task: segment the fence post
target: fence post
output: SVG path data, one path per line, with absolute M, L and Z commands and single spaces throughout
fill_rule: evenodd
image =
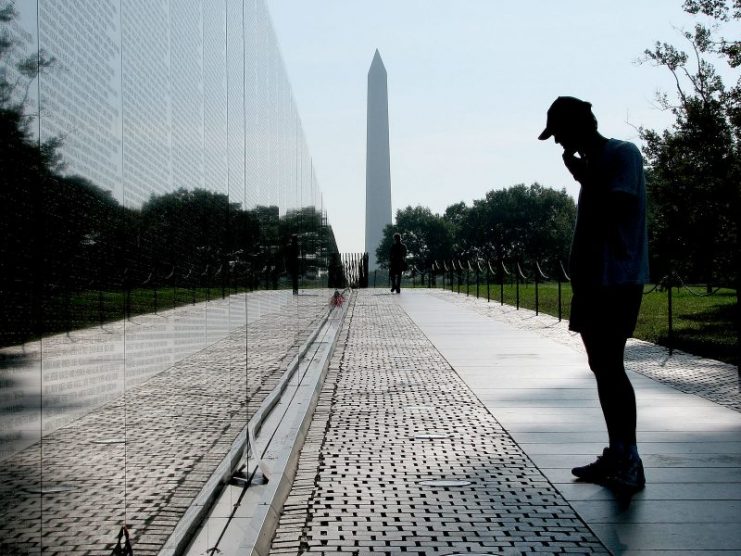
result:
M 465 271 L 466 279 L 466 294 L 467 298 L 469 296 L 470 284 L 470 277 L 469 270 L 467 267 Z
M 505 274 L 506 270 L 504 266 L 503 261 L 500 261 L 501 270 L 500 273 L 500 306 L 503 306 L 503 302 L 504 284 Z
M 667 341 L 669 349 L 669 355 L 671 356 L 673 353 L 673 307 L 672 284 L 672 276 L 671 271 L 667 277 L 667 292 L 668 314 L 668 334 Z
M 736 279 L 736 319 L 737 344 L 736 356 L 737 370 L 740 380 L 741 378 L 741 304 L 740 300 L 741 290 L 741 256 L 737 252 Z
M 535 285 L 536 289 L 535 293 L 536 297 L 536 315 L 540 314 L 539 313 L 539 283 L 541 279 L 546 281 L 550 279 L 542 270 L 538 261 L 536 259 L 536 269 L 537 271 L 536 276 L 536 280 Z
M 99 284 L 97 290 L 98 288 L 98 312 L 99 324 L 102 326 L 104 322 L 104 313 L 103 294 L 101 284 Z
M 475 272 L 476 274 L 476 297 L 478 300 L 479 296 L 480 276 L 480 272 L 478 266 Z
M 487 278 L 487 302 L 490 302 L 490 291 L 491 273 L 492 275 L 490 262 L 488 259 L 487 262 L 486 272 Z
M 519 263 L 517 263 L 518 271 L 515 272 L 516 276 L 516 310 L 519 310 L 520 306 L 520 282 Z
M 562 294 L 561 290 L 562 284 L 562 276 L 567 282 L 571 280 L 570 279 L 564 268 L 563 264 L 559 259 L 559 265 L 561 273 L 559 274 L 558 285 L 558 303 L 559 321 L 563 320 L 562 319 Z

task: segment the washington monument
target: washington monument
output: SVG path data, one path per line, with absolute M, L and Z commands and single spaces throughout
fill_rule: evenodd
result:
M 387 80 L 387 73 L 378 50 L 376 50 L 368 74 L 367 119 L 366 197 L 365 248 L 369 256 L 369 271 L 377 270 L 376 251 L 382 240 L 384 227 L 392 223 L 389 136 Z

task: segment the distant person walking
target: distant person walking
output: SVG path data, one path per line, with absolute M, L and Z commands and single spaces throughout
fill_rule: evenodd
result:
M 608 431 L 609 445 L 595 462 L 572 469 L 572 474 L 585 481 L 605 484 L 624 492 L 635 492 L 645 486 L 644 470 L 636 445 L 636 403 L 634 391 L 624 367 L 624 351 L 627 339 L 634 331 L 642 298 L 643 285 L 648 281 L 648 261 L 645 178 L 640 150 L 632 143 L 603 137 L 597 130 L 597 121 L 592 112 L 590 103 L 571 97 L 558 97 L 548 110 L 546 127 L 538 139 L 545 140 L 552 136 L 564 149 L 562 157 L 567 169 L 581 186 L 569 265 L 573 291 L 569 328 L 581 334 L 589 364 L 596 378 L 599 399 Z
M 391 283 L 391 292 L 400 293 L 401 277 L 402 273 L 407 267 L 406 263 L 407 249 L 405 245 L 401 241 L 401 236 L 399 233 L 395 233 L 393 237 L 394 242 L 391 247 L 389 257 L 389 264 Z

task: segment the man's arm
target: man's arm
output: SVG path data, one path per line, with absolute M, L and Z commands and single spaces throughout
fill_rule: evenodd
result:
M 587 164 L 585 159 L 576 157 L 574 152 L 567 151 L 565 150 L 562 156 L 563 162 L 576 181 L 580 183 L 583 187 L 586 183 L 587 171 Z
M 630 143 L 625 143 L 617 149 L 611 165 L 607 190 L 605 213 L 609 227 L 607 239 L 616 257 L 626 257 L 628 253 L 624 238 L 619 234 L 626 220 L 630 221 L 632 216 L 638 209 L 640 202 L 640 191 L 643 181 L 643 163 L 640 152 L 636 146 Z

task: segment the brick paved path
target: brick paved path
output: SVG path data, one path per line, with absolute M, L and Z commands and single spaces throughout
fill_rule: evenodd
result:
M 298 473 L 274 538 L 271 553 L 277 556 L 303 554 L 453 554 L 479 551 L 485 553 L 608 553 L 565 501 L 466 386 L 390 295 L 366 289 L 354 296 L 299 463 Z M 430 480 L 455 480 L 470 483 L 446 487 L 423 484 Z M 443 437 L 433 439 L 419 436 L 432 433 Z
M 741 396 L 740 381 L 737 367 L 730 364 L 693 355 L 675 349 L 670 357 L 668 348 L 633 338 L 626 345 L 626 365 L 629 369 L 671 386 L 683 392 L 696 395 L 735 410 L 741 412 Z M 433 290 L 435 295 L 448 301 L 469 306 L 481 314 L 506 321 L 516 327 L 533 330 L 562 344 L 571 346 L 582 352 L 583 346 L 579 335 L 569 331 L 567 321 L 559 322 L 557 318 L 546 314 L 535 315 L 534 311 L 523 309 L 517 310 L 511 305 L 501 305 L 493 300 L 488 303 L 485 298 L 478 299 L 474 296 L 468 296 L 441 290 Z
M 136 556 L 156 554 L 194 498 L 231 446 L 233 440 L 274 385 L 326 308 L 323 294 L 309 294 L 276 312 L 266 315 L 191 356 L 111 402 L 47 436 L 40 442 L 4 460 L 0 472 L 0 554 L 110 555 L 122 522 L 128 523 Z

